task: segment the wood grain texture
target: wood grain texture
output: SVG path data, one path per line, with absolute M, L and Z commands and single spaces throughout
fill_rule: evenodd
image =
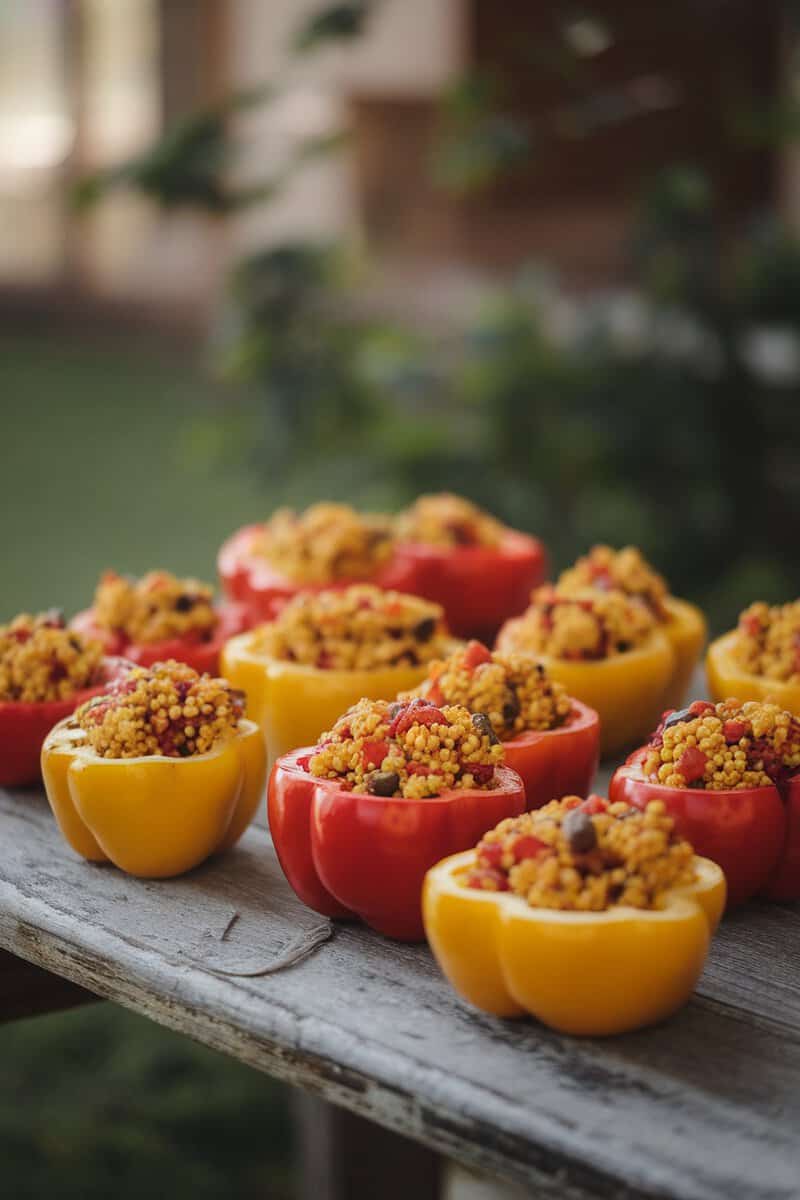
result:
M 562 1038 L 530 1021 L 504 1022 L 472 1011 L 455 998 L 425 947 L 393 944 L 356 925 L 338 925 L 334 937 L 296 967 L 261 979 L 224 979 L 212 969 L 249 970 L 263 966 L 318 919 L 289 892 L 265 830 L 254 827 L 235 851 L 179 880 L 144 882 L 78 860 L 61 841 L 42 795 L 0 793 L 0 945 L 18 956 L 422 1143 L 556 1199 L 671 1197 L 675 1200 L 798 1200 L 800 1192 L 800 967 L 791 952 L 800 924 L 798 912 L 765 906 L 743 913 L 725 926 L 695 1000 L 672 1021 L 655 1029 L 606 1041 Z

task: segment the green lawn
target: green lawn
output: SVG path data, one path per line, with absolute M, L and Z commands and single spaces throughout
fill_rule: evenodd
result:
M 213 579 L 215 547 L 231 528 L 266 511 L 274 499 L 258 489 L 254 475 L 221 468 L 208 442 L 214 413 L 221 442 L 227 426 L 225 411 L 198 369 L 144 347 L 94 348 L 60 341 L 0 339 L 0 547 L 0 621 L 19 610 L 60 606 L 71 612 L 89 603 L 98 572 L 108 565 L 135 572 L 159 565 Z M 12 1200 L 137 1200 L 144 1195 L 235 1200 L 262 1196 L 277 1200 L 289 1195 L 291 1141 L 285 1089 L 256 1073 L 109 1005 L 96 1005 L 73 1013 L 0 1027 L 0 1159 L 3 1195 Z

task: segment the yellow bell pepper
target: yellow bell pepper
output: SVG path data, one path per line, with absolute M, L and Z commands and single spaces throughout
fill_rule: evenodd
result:
M 604 659 L 584 660 L 566 660 L 543 654 L 536 655 L 552 678 L 562 683 L 569 694 L 595 710 L 599 714 L 601 727 L 600 746 L 602 755 L 607 755 L 644 740 L 656 726 L 665 707 L 665 695 L 675 673 L 675 654 L 665 634 L 657 629 L 641 646 Z
M 266 757 L 263 736 L 255 722 L 242 720 L 237 735 L 210 752 L 183 759 L 157 755 L 123 759 L 101 758 L 86 744 L 81 730 L 70 717 L 55 726 L 44 742 L 41 764 L 48 799 L 64 838 L 77 853 L 93 862 L 109 861 L 130 874 L 154 879 L 178 875 L 198 865 L 212 854 L 231 848 L 249 825 L 266 787 Z
M 301 746 L 314 746 L 323 732 L 331 728 L 340 715 L 361 698 L 393 700 L 399 692 L 414 688 L 427 677 L 428 665 L 404 666 L 389 666 L 377 669 L 353 670 L 325 669 L 271 658 L 253 648 L 256 633 L 252 632 L 234 637 L 226 643 L 221 656 L 221 671 L 233 686 L 247 692 L 247 716 L 260 725 L 266 738 L 271 766 L 281 756 Z
M 672 647 L 675 657 L 674 669 L 663 700 L 663 709 L 680 707 L 686 696 L 693 673 L 699 661 L 707 635 L 707 625 L 702 611 L 687 601 L 669 595 L 663 602 L 669 617 L 661 627 Z
M 477 861 L 474 850 L 445 858 L 427 873 L 423 890 L 423 916 L 426 934 L 439 965 L 456 991 L 473 1005 L 495 1016 L 512 1017 L 529 1014 L 560 1032 L 594 1036 L 616 1034 L 645 1026 L 665 1018 L 687 1001 L 702 970 L 712 936 L 724 908 L 726 889 L 723 871 L 708 859 L 695 857 L 696 882 L 667 892 L 661 910 L 641 910 L 622 906 L 601 912 L 561 911 L 530 907 L 515 894 L 468 888 L 463 881 Z
M 738 631 L 734 630 L 716 639 L 710 644 L 706 657 L 706 672 L 712 700 L 719 701 L 733 697 L 742 701 L 753 700 L 762 701 L 770 699 L 800 717 L 800 684 L 780 681 L 749 673 L 737 663 L 732 652 Z

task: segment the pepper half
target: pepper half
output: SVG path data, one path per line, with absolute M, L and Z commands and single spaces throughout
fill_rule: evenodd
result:
M 140 666 L 151 666 L 158 662 L 174 660 L 184 663 L 200 673 L 219 674 L 222 650 L 227 640 L 249 626 L 248 608 L 243 604 L 225 603 L 217 607 L 219 620 L 211 638 L 204 639 L 196 634 L 142 643 L 132 642 L 121 633 L 112 631 L 97 624 L 91 608 L 78 613 L 69 624 L 81 633 L 100 642 L 108 654 L 119 655 Z
M 42 748 L 41 765 L 48 799 L 65 840 L 79 854 L 93 863 L 109 861 L 129 874 L 147 878 L 165 878 L 185 873 L 213 854 L 231 848 L 249 825 L 265 789 L 266 763 L 263 738 L 257 724 L 243 720 L 235 737 L 207 753 L 180 759 L 158 755 L 118 759 L 100 758 L 85 743 L 82 730 L 69 718 L 53 728 Z
M 596 711 L 600 720 L 600 754 L 607 755 L 632 745 L 648 734 L 657 723 L 663 709 L 664 696 L 675 671 L 675 655 L 667 637 L 659 630 L 654 630 L 641 646 L 601 659 L 582 660 L 557 658 L 541 653 L 535 655 L 551 677 L 563 684 L 570 695 Z M 513 650 L 513 639 L 504 644 L 504 629 L 497 638 L 497 650 Z
M 687 1001 L 699 977 L 725 901 L 725 881 L 721 869 L 707 859 L 695 857 L 696 882 L 666 892 L 662 909 L 644 910 L 622 906 L 599 912 L 560 911 L 531 907 L 515 894 L 467 888 L 465 879 L 478 860 L 473 850 L 444 859 L 427 873 L 422 894 L 425 932 L 438 963 L 455 990 L 473 1006 L 503 1018 L 530 1014 L 552 1028 L 570 1034 L 597 1036 L 621 1033 L 655 1023 L 672 1014 Z
M 446 548 L 411 542 L 398 542 L 392 562 L 387 567 L 393 589 L 413 592 L 443 606 L 448 626 L 455 636 L 477 638 L 490 644 L 504 621 L 523 612 L 529 603 L 530 592 L 546 578 L 548 565 L 545 547 L 539 539 L 515 530 L 506 530 L 497 546 L 468 545 Z
M 61 700 L 30 702 L 0 701 L 0 786 L 9 787 L 24 786 L 38 782 L 41 778 L 40 758 L 45 737 L 55 725 L 71 715 L 80 705 L 102 692 L 119 669 L 119 662 L 113 658 L 104 658 L 100 678 L 92 687 L 78 690 L 71 697 Z
M 760 893 L 768 898 L 787 900 L 800 899 L 800 775 L 792 776 L 786 784 L 727 790 L 667 786 L 644 779 L 642 763 L 648 749 L 644 747 L 633 753 L 611 778 L 609 799 L 642 809 L 652 800 L 661 800 L 675 823 L 676 831 L 690 842 L 698 852 L 719 864 L 724 872 L 728 886 L 728 905 L 733 908 Z
M 299 746 L 314 744 L 323 732 L 331 728 L 341 714 L 360 698 L 392 700 L 399 692 L 415 688 L 426 675 L 428 664 L 359 670 L 343 670 L 322 668 L 270 658 L 254 649 L 258 633 L 252 632 L 233 637 L 223 648 L 221 672 L 235 687 L 244 690 L 247 696 L 247 716 L 261 726 L 268 746 L 271 762 Z
M 800 683 L 790 683 L 749 673 L 736 662 L 732 650 L 738 633 L 735 629 L 721 636 L 710 644 L 706 657 L 706 671 L 711 698 L 715 700 L 722 700 L 733 695 L 740 700 L 773 701 L 800 718 Z
M 558 796 L 567 795 L 585 796 L 589 793 L 597 768 L 601 732 L 598 714 L 580 701 L 572 700 L 572 712 L 564 724 L 553 729 L 541 731 L 526 731 L 503 743 L 504 762 L 520 775 L 525 786 L 528 809 L 538 808 Z
M 330 917 L 359 917 L 379 933 L 405 942 L 424 939 L 420 902 L 421 888 L 426 871 L 443 856 L 475 843 L 485 832 L 504 817 L 519 815 L 526 807 L 523 783 L 517 773 L 504 765 L 494 768 L 498 786 L 492 789 L 453 789 L 438 796 L 415 800 L 347 791 L 337 781 L 314 778 L 302 764 L 314 752 L 311 746 L 281 757 L 272 770 L 267 794 L 270 829 L 281 866 L 292 888 L 308 906 Z

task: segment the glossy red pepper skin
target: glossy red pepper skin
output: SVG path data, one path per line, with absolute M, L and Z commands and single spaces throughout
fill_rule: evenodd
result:
M 507 619 L 523 612 L 529 604 L 531 591 L 545 580 L 549 568 L 544 544 L 535 537 L 509 529 L 497 547 L 465 546 L 447 549 L 415 543 L 398 543 L 390 569 L 397 573 L 398 582 L 390 583 L 399 590 L 410 590 L 443 606 L 450 631 L 457 637 L 474 637 L 491 644 L 500 627 Z M 413 578 L 414 588 L 401 588 L 399 582 L 404 576 Z
M 609 800 L 624 802 L 641 809 L 654 799 L 663 801 L 679 832 L 691 842 L 697 853 L 712 859 L 723 869 L 728 886 L 728 907 L 733 907 L 759 894 L 775 899 L 789 900 L 800 899 L 800 775 L 794 777 L 781 789 L 774 785 L 749 789 L 717 791 L 689 788 L 679 789 L 651 783 L 642 778 L 641 761 L 643 750 L 638 750 L 613 775 L 609 791 Z
M 244 604 L 225 603 L 216 608 L 220 619 L 211 638 L 205 640 L 197 636 L 178 637 L 140 644 L 131 642 L 122 635 L 100 627 L 95 622 L 92 608 L 78 613 L 69 624 L 78 631 L 101 642 L 107 654 L 118 655 L 140 666 L 151 666 L 155 663 L 173 659 L 186 664 L 200 673 L 219 674 L 221 652 L 226 642 L 232 637 L 244 631 L 250 627 L 249 612 Z
M 553 730 L 525 732 L 503 743 L 506 765 L 518 772 L 525 786 L 528 810 L 538 808 L 552 800 L 567 795 L 587 796 L 591 788 L 598 765 L 600 742 L 600 723 L 598 715 L 591 707 L 573 699 L 571 716 L 563 725 Z
M 57 723 L 73 713 L 81 704 L 102 692 L 118 667 L 113 659 L 105 659 L 101 675 L 96 685 L 78 691 L 66 700 L 35 702 L 0 701 L 0 786 L 8 787 L 23 786 L 38 782 L 41 778 L 40 755 L 45 737 Z
M 280 758 L 273 768 L 268 789 L 268 809 L 271 834 L 285 875 L 300 899 L 320 913 L 332 917 L 357 916 L 381 934 L 403 941 L 422 941 L 421 890 L 426 871 L 455 847 L 468 848 L 503 818 L 520 814 L 526 806 L 523 784 L 517 773 L 507 767 L 496 768 L 500 786 L 492 790 L 453 790 L 437 797 L 414 801 L 344 791 L 335 781 L 317 780 L 300 767 L 297 761 L 312 752 L 307 747 Z

